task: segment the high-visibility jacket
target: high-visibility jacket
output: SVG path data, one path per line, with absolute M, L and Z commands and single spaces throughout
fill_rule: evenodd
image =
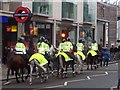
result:
M 38 53 L 43 54 L 45 54 L 46 44 L 43 42 L 39 42 L 37 45 Z
M 77 51 L 83 51 L 84 50 L 84 46 L 83 43 L 79 43 L 79 41 L 76 46 L 77 46 Z
M 46 42 L 45 45 L 45 51 L 48 52 L 50 51 L 50 48 L 48 44 Z
M 78 51 L 74 53 L 74 55 L 78 55 L 77 54 L 81 56 L 83 61 L 84 59 L 85 61 L 85 55 L 82 53 L 84 52 Z
M 24 44 L 20 42 L 17 42 L 16 47 L 15 45 L 16 54 L 26 54 L 26 48 Z
M 66 53 L 62 52 L 57 52 L 59 53 L 55 56 L 58 57 L 56 56 L 61 55 L 65 58 L 65 62 L 66 61 L 74 60 L 70 58 Z
M 48 63 L 47 59 L 41 54 L 37 53 L 33 54 L 30 58 L 29 61 L 32 61 L 34 59 L 38 60 L 38 61 L 40 65 L 44 65 Z
M 71 48 L 73 51 L 73 46 L 71 42 L 69 41 L 65 41 L 67 42 L 64 42 L 63 52 L 70 52 Z
M 98 51 L 98 44 L 96 43 L 92 43 L 91 45 L 91 49 L 97 51 Z
M 92 56 L 94 56 L 98 54 L 93 50 L 89 50 L 87 54 L 87 56 L 90 52 Z
M 59 51 L 63 51 L 64 45 L 64 44 L 65 43 L 61 42 L 58 47 Z

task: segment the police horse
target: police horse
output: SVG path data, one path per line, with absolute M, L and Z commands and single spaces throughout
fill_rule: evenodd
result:
M 81 72 L 82 70 L 83 72 L 83 62 L 85 59 L 85 54 L 84 56 L 83 52 L 79 51 L 75 52 L 74 54 L 76 57 L 75 63 L 74 68 L 75 66 L 75 72 L 76 74 L 80 74 Z
M 99 57 L 98 53 L 97 53 L 93 50 L 89 49 L 87 53 L 86 59 L 85 60 L 87 65 L 87 69 L 88 71 L 90 66 L 92 71 L 93 70 L 93 66 L 95 70 L 96 68 L 97 70 L 99 62 L 98 57 Z
M 29 72 L 29 67 L 26 61 L 24 60 L 26 59 L 24 59 L 19 55 L 12 53 L 14 54 L 10 54 L 12 55 L 8 58 L 7 63 L 7 82 L 4 84 L 6 85 L 10 84 L 9 80 L 10 70 L 14 72 L 15 70 L 15 74 L 17 83 L 21 83 L 20 82 L 18 78 L 18 74 L 20 76 L 22 73 L 22 77 L 21 78 L 23 83 L 24 81 L 23 77 L 24 71 L 23 71 L 25 67 Z M 20 71 L 21 71 L 21 72 L 20 73 Z
M 67 77 L 67 71 L 69 64 L 71 66 L 72 70 L 73 76 L 75 76 L 74 67 L 74 60 L 70 58 L 67 54 L 63 52 L 59 52 L 57 55 L 57 58 L 56 59 L 58 63 L 57 66 L 57 75 L 63 78 Z
M 38 78 L 41 77 L 41 82 L 43 82 L 47 81 L 48 77 L 48 62 L 44 56 L 42 54 L 38 53 L 34 53 L 30 58 L 29 61 L 30 71 L 26 77 L 25 78 L 25 79 L 29 79 L 28 78 L 30 74 L 29 83 L 31 86 L 32 84 L 32 80 L 33 72 L 34 68 L 36 71 L 36 75 L 37 73 Z

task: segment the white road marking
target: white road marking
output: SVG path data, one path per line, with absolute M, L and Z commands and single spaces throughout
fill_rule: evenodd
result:
M 87 79 L 90 80 L 90 78 L 91 77 L 87 76 Z
M 92 75 L 89 77 L 94 77 L 101 76 L 105 76 L 107 74 L 98 74 L 96 75 Z
M 88 79 L 78 79 L 80 80 L 76 80 L 66 81 L 69 82 L 75 82 L 87 80 Z
M 74 80 L 64 82 L 64 84 L 63 85 L 59 85 L 47 87 L 44 88 L 52 88 L 63 87 L 68 85 L 68 82 L 70 83 L 71 82 L 75 82 L 87 80 L 89 79 L 80 79 L 78 80 Z
M 46 88 L 55 88 L 60 87 L 64 87 L 66 85 L 59 85 L 55 86 L 45 87 Z
M 64 84 L 66 87 L 67 83 L 67 82 L 65 82 Z
M 118 87 L 117 86 L 114 86 L 109 89 L 111 90 L 115 90 L 113 89 Z
M 104 73 L 108 75 L 108 72 L 106 72 Z

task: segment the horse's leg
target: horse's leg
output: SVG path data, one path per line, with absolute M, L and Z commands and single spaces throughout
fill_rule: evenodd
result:
M 93 70 L 93 62 L 94 64 L 93 59 L 90 60 L 91 70 Z
M 89 66 L 90 60 L 89 62 L 87 58 L 86 62 L 87 64 L 87 70 L 89 70 Z
M 23 70 L 24 68 L 21 69 L 22 75 L 22 82 L 24 82 L 23 75 L 24 74 Z
M 28 65 L 27 64 L 26 68 L 28 72 L 26 78 L 25 76 L 25 80 L 27 80 L 29 76 L 30 72 L 30 66 Z
M 71 63 L 73 76 L 75 76 L 74 64 L 74 60 L 73 60 L 69 63 Z
M 68 62 L 66 62 L 65 67 L 66 68 L 64 72 L 65 76 L 65 78 L 67 78 L 67 74 L 68 64 L 69 66 Z
M 8 67 L 7 72 L 7 83 L 9 79 L 10 70 Z
M 29 84 L 32 85 L 32 77 L 33 67 L 30 63 L 30 75 Z
M 18 72 L 19 71 L 15 70 L 15 74 L 17 83 L 21 83 L 20 82 L 18 79 L 17 74 L 18 76 Z

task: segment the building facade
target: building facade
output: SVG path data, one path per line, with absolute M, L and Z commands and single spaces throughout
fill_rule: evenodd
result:
M 109 46 L 109 49 L 111 45 L 115 45 L 116 43 L 116 41 L 117 37 L 116 39 L 117 33 L 117 6 L 112 5 L 100 2 L 97 2 L 97 35 L 96 33 L 97 37 L 97 41 L 104 46 L 104 47 Z
M 2 51 L 4 51 L 4 47 L 10 45 L 11 45 L 14 47 L 18 36 L 19 38 L 22 34 L 25 38 L 27 42 L 31 36 L 36 43 L 37 41 L 37 40 L 40 36 L 44 36 L 48 39 L 50 43 L 56 45 L 57 47 L 60 41 L 61 43 L 62 38 L 66 38 L 69 37 L 74 44 L 76 44 L 80 38 L 85 40 L 89 43 L 90 42 L 94 39 L 96 39 L 96 35 L 95 37 L 96 31 L 96 26 L 97 8 L 97 4 L 96 0 L 95 0 L 92 2 L 89 0 L 40 0 L 31 0 L 19 2 L 15 2 L 14 0 L 11 0 L 11 2 L 2 2 L 2 6 L 0 11 L 0 15 L 2 18 L 5 17 L 8 19 L 5 23 L 2 21 L 1 20 L 2 26 L 2 31 L 1 29 L 2 37 Z M 16 22 L 14 18 L 13 19 L 13 14 L 18 7 L 22 7 L 20 6 L 29 8 L 32 13 L 32 15 L 31 20 L 25 23 L 20 23 Z M 4 36 L 4 34 L 11 36 L 10 38 Z M 65 36 L 63 37 L 61 36 L 64 32 Z M 14 31 L 15 29 L 15 32 L 12 32 L 12 30 Z M 14 29 L 11 28 L 14 27 Z M 11 37 L 11 41 L 10 39 Z
M 119 3 L 117 15 L 118 19 L 118 24 L 117 27 L 118 25 L 117 29 L 118 31 L 117 35 L 117 39 L 120 40 L 120 1 Z

